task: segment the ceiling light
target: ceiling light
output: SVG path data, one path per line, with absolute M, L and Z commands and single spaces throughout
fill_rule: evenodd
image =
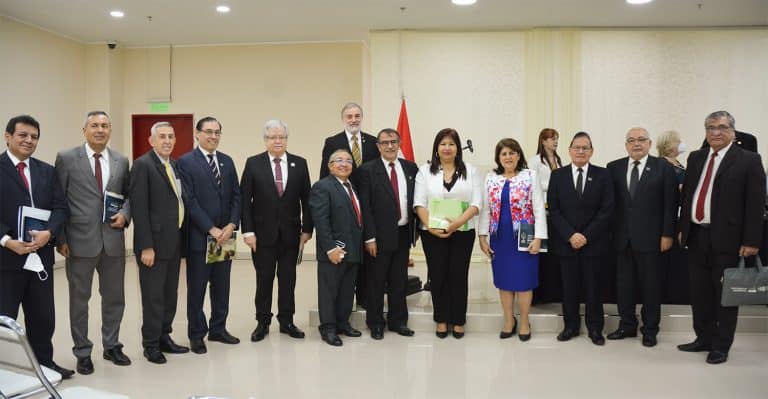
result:
M 644 4 L 646 4 L 651 2 L 654 0 L 626 0 L 627 3 L 635 5 Z
M 230 7 L 226 5 L 220 5 L 216 7 L 216 11 L 220 13 L 226 13 L 230 12 Z
M 475 4 L 477 0 L 452 0 L 452 3 L 455 5 L 465 6 Z
M 112 10 L 114 11 L 110 11 L 110 15 L 114 18 L 123 18 L 124 16 L 124 12 L 119 10 Z

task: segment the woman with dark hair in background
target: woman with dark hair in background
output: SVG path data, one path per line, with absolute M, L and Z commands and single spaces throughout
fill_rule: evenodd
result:
M 433 319 L 437 323 L 436 334 L 439 338 L 445 338 L 448 334 L 448 324 L 452 325 L 452 333 L 455 338 L 462 338 L 465 330 L 468 290 L 468 270 L 475 237 L 476 217 L 481 209 L 482 197 L 481 187 L 482 183 L 475 168 L 462 160 L 462 145 L 457 131 L 450 128 L 439 130 L 435 138 L 432 150 L 431 162 L 421 166 L 416 178 L 415 188 L 414 209 L 422 224 L 421 237 L 428 268 L 434 312 Z M 468 206 L 460 216 L 449 221 L 445 229 L 429 228 L 429 204 L 432 199 L 452 199 L 466 202 Z M 461 228 L 466 224 L 468 228 Z
M 480 215 L 480 223 L 479 232 L 481 249 L 492 261 L 494 284 L 499 290 L 504 317 L 504 327 L 500 333 L 500 338 L 505 339 L 514 335 L 518 327 L 514 312 L 515 298 L 517 300 L 521 318 L 518 338 L 522 341 L 530 340 L 531 332 L 530 322 L 528 318 L 533 296 L 533 290 L 538 284 L 539 251 L 542 239 L 548 238 L 543 195 L 535 171 L 528 169 L 525 157 L 519 144 L 515 139 L 507 138 L 500 140 L 495 149 L 495 161 L 497 168 L 486 176 L 483 209 Z M 534 238 L 525 251 L 518 249 L 518 235 L 523 225 L 534 225 Z M 487 239 L 490 234 L 490 245 Z

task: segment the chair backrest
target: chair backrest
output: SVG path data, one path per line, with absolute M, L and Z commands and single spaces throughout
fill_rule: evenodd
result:
M 38 362 L 28 341 L 24 330 L 15 320 L 9 317 L 0 315 L 0 355 L 0 391 L 10 398 L 22 398 L 31 396 L 46 390 L 54 399 L 62 399 Z M 2 382 L 8 379 L 10 383 Z M 60 378 L 55 381 L 60 382 Z

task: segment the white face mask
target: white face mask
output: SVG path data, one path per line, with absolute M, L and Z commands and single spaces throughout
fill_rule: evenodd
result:
M 49 274 L 45 270 L 41 259 L 38 254 L 33 252 L 29 253 L 25 262 L 23 269 L 26 270 L 37 273 L 40 280 L 43 281 L 47 280 Z
M 682 142 L 680 142 L 678 146 L 678 153 L 681 154 L 687 151 L 685 144 Z

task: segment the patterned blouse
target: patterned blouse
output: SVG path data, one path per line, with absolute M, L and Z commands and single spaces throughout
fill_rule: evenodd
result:
M 538 183 L 535 172 L 529 169 L 524 169 L 514 177 L 508 180 L 504 175 L 499 175 L 494 172 L 487 174 L 484 193 L 485 198 L 484 205 L 480 220 L 480 235 L 494 234 L 498 229 L 501 210 L 501 195 L 506 181 L 509 180 L 509 206 L 512 220 L 515 225 L 522 223 L 535 224 L 535 238 L 547 238 L 547 231 L 543 195 L 541 191 L 541 187 Z

